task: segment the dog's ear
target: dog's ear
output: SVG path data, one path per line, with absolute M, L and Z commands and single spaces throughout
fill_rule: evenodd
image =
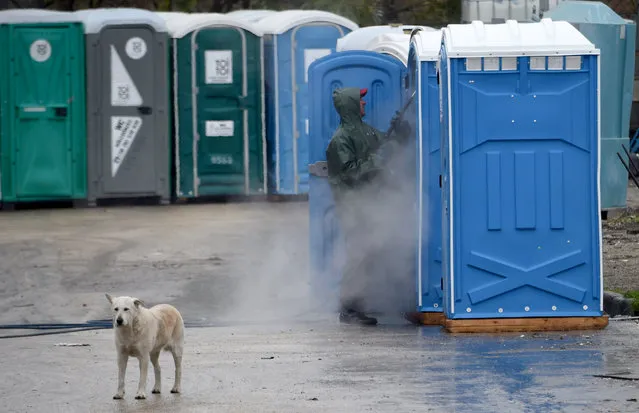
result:
M 107 299 L 109 302 L 110 303 L 112 304 L 113 300 L 113 298 L 109 293 L 105 293 L 105 295 Z
M 145 306 L 144 305 L 143 301 L 137 298 L 136 299 L 135 297 L 133 302 L 137 309 L 138 308 L 141 306 Z

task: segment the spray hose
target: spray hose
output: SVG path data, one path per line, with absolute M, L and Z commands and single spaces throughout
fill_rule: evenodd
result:
M 415 98 L 416 94 L 416 91 L 414 91 L 404 105 L 397 113 L 397 119 L 400 120 L 402 119 L 403 115 L 406 111 Z M 386 132 L 385 134 L 387 139 L 388 139 L 394 130 L 397 124 L 393 123 Z
M 40 332 L 28 334 L 0 335 L 0 339 L 31 337 L 49 335 L 65 334 L 67 333 L 106 329 L 113 329 L 112 320 L 108 319 L 102 320 L 90 320 L 84 323 L 40 323 L 18 324 L 8 324 L 0 325 L 0 330 L 46 330 Z M 228 323 L 184 322 L 185 328 L 229 327 L 237 324 Z M 251 324 L 262 324 L 255 322 Z

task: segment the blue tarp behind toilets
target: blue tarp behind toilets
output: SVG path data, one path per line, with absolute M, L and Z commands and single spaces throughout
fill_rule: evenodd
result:
M 440 146 L 440 121 L 439 90 L 437 68 L 442 41 L 442 31 L 414 31 L 410 39 L 408 57 L 409 94 L 417 90 L 415 128 L 417 136 L 417 212 L 418 218 L 417 233 L 417 305 L 420 312 L 443 312 L 442 300 L 443 296 L 441 265 L 441 196 L 440 177 L 441 173 Z
M 337 40 L 349 32 L 358 28 L 357 24 L 343 17 L 327 12 L 306 10 L 288 10 L 269 15 L 254 24 L 264 32 L 267 123 L 269 192 L 279 194 L 303 194 L 308 192 L 308 154 L 309 124 L 308 105 L 309 99 L 307 70 L 310 64 L 318 58 L 334 52 Z
M 443 226 L 442 257 L 445 314 L 449 319 L 569 316 L 600 316 L 603 310 L 599 170 L 599 50 L 568 22 L 544 20 L 536 23 L 519 23 L 450 25 L 444 29 L 444 44 L 440 59 L 443 116 L 442 153 Z
M 320 297 L 338 297 L 335 291 L 341 279 L 343 258 L 340 254 L 343 248 L 339 226 L 334 210 L 334 203 L 327 179 L 326 159 L 325 152 L 329 142 L 340 121 L 339 117 L 333 105 L 332 96 L 333 89 L 345 87 L 368 88 L 366 113 L 364 121 L 383 132 L 389 128 L 391 118 L 404 102 L 405 89 L 400 87 L 405 78 L 406 68 L 400 61 L 390 56 L 370 51 L 344 51 L 320 58 L 309 66 L 309 116 L 310 123 L 309 170 L 310 256 L 313 288 Z M 332 305 L 328 302 L 324 305 Z

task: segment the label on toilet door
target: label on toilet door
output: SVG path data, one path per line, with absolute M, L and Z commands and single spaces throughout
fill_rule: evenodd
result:
M 117 116 L 112 116 L 111 120 L 111 167 L 112 177 L 115 177 L 128 152 L 139 132 L 142 126 L 143 121 L 141 117 Z
M 231 50 L 207 50 L 205 53 L 205 80 L 206 84 L 233 84 L 233 58 Z
M 234 121 L 206 121 L 206 136 L 215 137 L 230 137 L 234 136 Z
M 111 44 L 111 106 L 125 106 L 123 107 L 140 106 L 143 104 L 143 99 L 132 78 L 122 61 L 119 54 L 114 46 Z
M 304 63 L 305 83 L 308 82 L 308 70 L 310 65 L 316 60 L 327 55 L 331 54 L 331 49 L 304 49 Z

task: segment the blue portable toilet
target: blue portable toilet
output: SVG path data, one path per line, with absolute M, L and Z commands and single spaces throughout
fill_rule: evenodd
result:
M 442 300 L 443 296 L 442 285 L 441 254 L 441 195 L 440 178 L 441 174 L 439 85 L 438 78 L 438 63 L 442 40 L 442 31 L 427 31 L 416 29 L 410 38 L 407 66 L 408 64 L 409 93 L 417 92 L 415 119 L 417 135 L 417 211 L 418 219 L 417 232 L 417 310 L 423 312 L 443 312 Z
M 333 53 L 338 39 L 358 27 L 354 22 L 338 15 L 322 11 L 306 10 L 290 10 L 270 14 L 254 23 L 264 34 L 265 62 L 265 83 L 267 112 L 266 123 L 268 152 L 267 156 L 270 193 L 287 195 L 308 193 L 308 155 L 309 123 L 308 106 L 309 98 L 307 73 L 309 65 L 318 58 Z
M 327 171 L 325 150 L 340 122 L 339 116 L 333 105 L 332 92 L 337 88 L 347 87 L 368 88 L 366 114 L 363 121 L 384 132 L 390 125 L 390 121 L 396 110 L 400 108 L 405 98 L 405 89 L 401 87 L 406 75 L 406 68 L 400 61 L 390 56 L 370 51 L 346 51 L 332 54 L 321 58 L 312 63 L 309 68 L 309 115 L 310 131 L 308 172 L 309 170 L 310 257 L 313 289 L 317 298 L 325 305 L 332 306 L 332 301 L 338 297 L 337 289 L 341 279 L 343 257 L 339 255 L 343 248 L 340 226 L 334 211 L 335 205 L 327 178 Z
M 582 34 L 567 22 L 543 19 L 535 23 L 518 23 L 514 21 L 491 25 L 478 22 L 450 25 L 444 29 L 440 66 L 442 97 L 442 263 L 444 278 L 444 308 L 447 319 L 601 316 L 603 311 L 603 294 L 599 171 L 600 160 L 599 50 Z

